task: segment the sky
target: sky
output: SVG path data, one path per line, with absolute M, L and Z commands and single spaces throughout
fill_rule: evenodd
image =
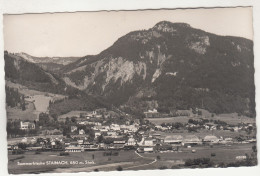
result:
M 192 27 L 197 28 L 220 35 L 238 36 L 253 40 L 252 7 L 238 7 L 235 8 L 192 9 L 158 10 L 128 11 L 112 11 L 90 12 L 60 13 L 29 14 L 11 15 L 4 15 L 4 49 L 10 52 L 24 52 L 34 56 L 43 57 L 47 56 L 51 57 L 58 56 L 64 57 L 73 56 L 81 56 L 97 54 L 110 46 L 120 37 L 132 31 L 152 28 L 157 23 L 161 21 L 182 22 L 190 24 Z

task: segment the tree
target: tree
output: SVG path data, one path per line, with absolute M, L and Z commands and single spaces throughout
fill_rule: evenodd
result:
M 104 139 L 103 135 L 100 135 L 100 137 L 99 135 L 97 139 L 98 143 L 102 143 L 104 140 Z
M 18 143 L 18 148 L 23 149 L 21 150 L 25 150 L 27 146 L 27 144 L 23 143 Z
M 255 144 L 254 146 L 252 146 L 253 153 L 254 151 L 256 153 L 257 152 L 257 148 Z
M 39 123 L 40 127 L 42 125 L 47 125 L 49 123 L 50 119 L 48 114 L 44 113 L 40 113 L 39 116 Z
M 120 166 L 119 166 L 115 169 L 118 171 L 122 171 L 124 169 Z
M 70 134 L 70 128 L 68 126 L 64 126 L 63 131 L 63 136 L 66 136 Z
M 76 121 L 76 117 L 72 117 L 71 120 L 72 123 L 76 123 L 77 119 Z

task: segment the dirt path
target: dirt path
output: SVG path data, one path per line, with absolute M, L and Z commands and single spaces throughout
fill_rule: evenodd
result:
M 147 159 L 154 159 L 154 160 L 151 162 L 144 164 L 135 166 L 131 166 L 123 169 L 131 169 L 144 166 L 150 165 L 158 161 L 157 160 L 155 157 L 155 160 L 154 158 L 150 157 L 145 157 L 141 155 L 135 151 L 135 155 L 136 153 L 139 157 Z

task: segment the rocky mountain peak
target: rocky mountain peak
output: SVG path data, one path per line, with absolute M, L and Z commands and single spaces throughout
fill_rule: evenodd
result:
M 174 23 L 167 21 L 162 21 L 158 23 L 152 28 L 158 30 L 158 31 L 167 32 L 173 32 L 177 30 L 179 28 L 190 28 L 191 26 L 189 24 L 185 23 Z

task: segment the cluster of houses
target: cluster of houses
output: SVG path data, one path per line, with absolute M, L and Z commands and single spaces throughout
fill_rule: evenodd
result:
M 67 152 L 81 152 L 85 151 L 108 150 L 133 149 L 137 149 L 138 152 L 151 152 L 158 151 L 169 150 L 169 145 L 171 150 L 181 147 L 188 147 L 198 145 L 206 145 L 225 144 L 229 144 L 238 143 L 238 141 L 229 137 L 228 138 L 218 137 L 214 135 L 207 135 L 203 138 L 193 135 L 195 134 L 182 136 L 183 135 L 171 135 L 165 136 L 160 134 L 155 131 L 151 132 L 138 131 L 138 134 L 143 138 L 138 141 L 134 136 L 134 131 L 139 130 L 132 126 L 131 127 L 120 125 L 112 124 L 106 133 L 105 138 L 109 138 L 113 139 L 111 143 L 99 142 L 96 140 L 89 142 L 86 137 L 76 138 L 65 138 L 67 137 L 45 139 L 41 138 L 37 140 L 35 137 L 30 139 L 25 137 L 19 142 L 28 144 L 27 150 L 32 150 L 46 149 L 51 150 L 61 150 Z M 126 138 L 123 137 L 116 132 L 127 129 L 133 132 Z M 252 143 L 257 141 L 255 140 L 256 139 L 251 139 L 242 142 Z M 9 148 L 16 149 L 16 145 L 10 145 Z M 99 136 L 95 132 L 95 139 Z M 101 129 L 107 129 L 101 126 L 100 125 Z M 74 127 L 71 129 L 76 130 Z M 100 135 L 105 133 L 100 133 Z M 92 127 L 96 128 L 97 126 Z
M 203 129 L 211 131 L 218 130 L 225 130 L 235 132 L 243 131 L 247 131 L 249 129 L 255 129 L 256 127 L 256 126 L 250 123 L 244 123 L 237 125 L 228 125 L 230 124 L 222 125 L 211 123 L 199 124 L 195 124 L 189 123 L 184 126 L 185 130 L 186 129 L 192 128 Z M 168 131 L 173 129 L 175 128 L 171 125 L 156 125 L 155 128 L 161 131 Z
M 107 114 L 106 109 L 99 109 L 92 112 L 86 112 L 80 111 L 70 113 L 65 115 L 78 118 L 75 123 L 70 124 L 70 129 L 71 137 L 61 137 L 41 140 L 24 138 L 19 142 L 24 143 L 37 148 L 30 147 L 30 150 L 44 148 L 66 151 L 64 152 L 78 152 L 98 150 L 104 150 L 137 149 L 138 152 L 149 152 L 172 149 L 178 147 L 198 145 L 217 144 L 231 144 L 237 142 L 235 139 L 229 138 L 218 137 L 214 135 L 207 135 L 203 137 L 199 137 L 193 134 L 191 135 L 175 135 L 177 134 L 167 135 L 164 133 L 174 128 L 172 125 L 166 126 L 159 125 L 151 126 L 149 130 L 144 130 L 147 126 L 135 120 L 131 123 L 126 120 L 124 124 L 111 123 L 108 125 L 102 121 Z M 218 130 L 216 129 L 224 130 L 226 129 L 236 131 L 255 127 L 251 124 L 240 126 L 235 126 L 231 127 L 227 125 L 225 126 L 217 125 L 212 123 L 196 124 L 189 123 L 183 126 L 185 128 L 190 128 L 197 127 L 204 128 L 208 130 Z M 29 122 L 24 122 L 20 121 L 20 129 L 24 130 L 35 129 L 35 123 Z M 155 117 L 160 116 L 156 109 L 145 112 L 146 117 Z M 90 140 L 89 135 L 84 126 L 89 126 L 94 133 L 94 139 Z M 62 134 L 60 130 L 55 129 L 53 130 L 48 130 L 44 131 L 44 134 Z M 251 139 L 243 142 L 255 142 L 255 139 Z M 184 114 L 189 112 L 174 112 Z M 102 120 L 96 120 L 103 116 Z M 67 117 L 61 119 L 67 120 Z M 111 142 L 103 142 L 106 140 Z

